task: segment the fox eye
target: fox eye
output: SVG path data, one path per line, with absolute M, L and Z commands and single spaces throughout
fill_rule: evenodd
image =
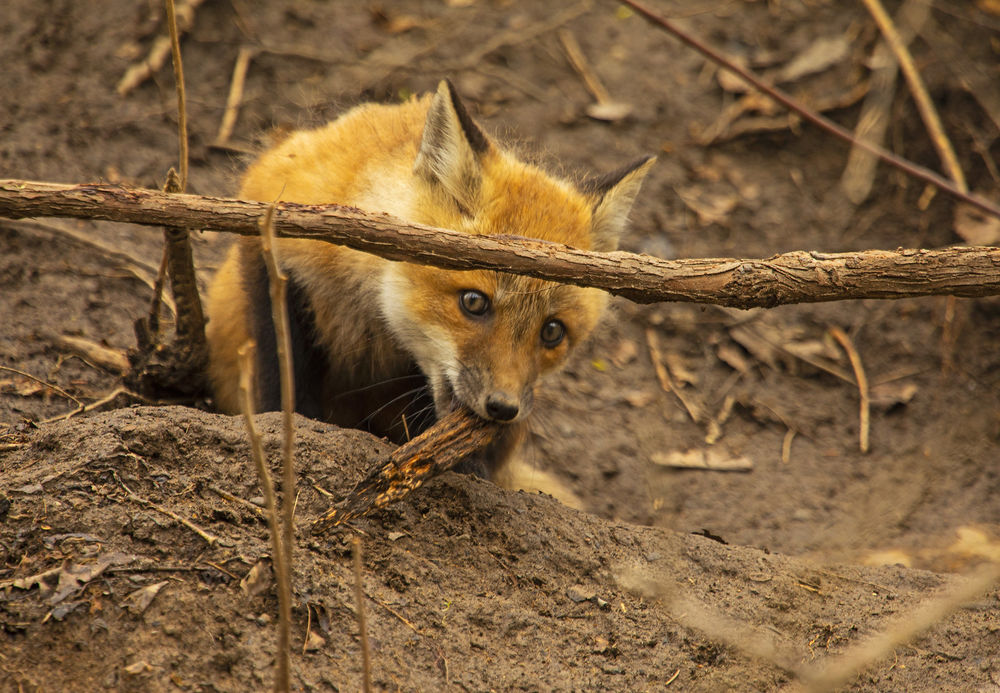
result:
M 484 315 L 490 310 L 490 299 L 482 292 L 475 290 L 462 290 L 459 295 L 459 304 L 464 313 L 471 316 L 479 317 Z
M 542 327 L 540 335 L 543 345 L 547 348 L 554 348 L 562 342 L 566 333 L 565 325 L 559 320 L 553 319 L 546 322 Z

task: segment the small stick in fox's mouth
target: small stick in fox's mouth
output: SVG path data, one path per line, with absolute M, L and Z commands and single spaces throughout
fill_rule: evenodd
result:
M 333 527 L 399 500 L 431 478 L 452 468 L 474 453 L 483 449 L 496 439 L 504 424 L 483 419 L 463 408 L 449 414 L 423 433 L 395 450 L 364 479 L 359 483 L 345 499 L 331 508 L 313 523 L 311 529 L 313 534 L 320 534 Z

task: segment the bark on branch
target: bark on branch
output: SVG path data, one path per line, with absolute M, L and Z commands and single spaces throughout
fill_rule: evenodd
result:
M 745 308 L 863 298 L 899 298 L 932 295 L 975 297 L 1000 294 L 1000 247 L 957 247 L 940 250 L 878 250 L 848 253 L 791 252 L 765 259 L 700 259 L 666 260 L 625 252 L 595 253 L 539 241 L 510 237 L 475 237 L 453 231 L 406 223 L 389 216 L 336 205 L 317 206 L 279 203 L 274 220 L 277 236 L 318 239 L 368 252 L 393 260 L 415 262 L 450 269 L 494 269 L 579 285 L 597 287 L 637 302 L 684 301 Z M 268 203 L 160 192 L 99 184 L 67 185 L 0 179 L 0 215 L 13 218 L 56 216 L 109 220 L 147 225 L 185 227 L 257 235 L 258 221 L 266 212 Z

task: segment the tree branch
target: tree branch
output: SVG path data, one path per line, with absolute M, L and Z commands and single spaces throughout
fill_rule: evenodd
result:
M 389 216 L 336 205 L 314 206 L 280 202 L 275 211 L 275 232 L 282 237 L 312 238 L 369 252 L 391 260 L 416 262 L 454 270 L 492 269 L 607 290 L 636 302 L 683 301 L 745 308 L 864 298 L 899 298 L 932 295 L 987 296 L 1000 294 L 1000 247 L 957 247 L 940 250 L 880 250 L 846 253 L 791 252 L 765 259 L 701 259 L 667 260 L 625 252 L 593 253 L 556 244 L 514 237 L 476 236 L 404 222 Z M 109 220 L 147 225 L 167 225 L 257 235 L 257 222 L 267 212 L 268 203 L 178 194 L 97 184 L 69 185 L 0 179 L 0 215 L 14 218 L 56 216 Z

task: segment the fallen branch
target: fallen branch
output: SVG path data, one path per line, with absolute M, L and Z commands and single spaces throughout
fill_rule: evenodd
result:
M 1000 247 L 957 247 L 938 250 L 877 250 L 847 253 L 791 252 L 765 259 L 699 259 L 667 260 L 625 252 L 593 253 L 551 243 L 514 237 L 472 236 L 454 231 L 406 223 L 392 217 L 335 205 L 312 206 L 281 202 L 275 212 L 275 231 L 278 236 L 316 239 L 365 251 L 393 260 L 414 262 L 455 270 L 492 269 L 602 289 L 640 303 L 675 301 L 715 304 L 741 308 L 865 298 L 901 298 L 934 295 L 973 297 L 1000 295 Z M 256 221 L 266 213 L 268 203 L 178 194 L 97 184 L 69 185 L 0 179 L 0 215 L 14 218 L 60 216 L 207 229 L 252 235 L 260 233 Z

